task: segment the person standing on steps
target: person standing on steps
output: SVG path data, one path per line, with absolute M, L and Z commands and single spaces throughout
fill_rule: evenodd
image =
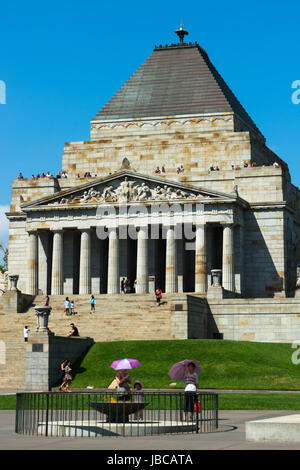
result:
M 96 303 L 94 295 L 92 295 L 90 301 L 91 309 L 90 314 L 95 313 L 95 307 Z
M 157 287 L 155 293 L 156 297 L 156 301 L 159 307 L 161 305 L 162 293 L 162 291 L 160 287 Z
M 24 327 L 24 341 L 27 342 L 28 342 L 28 339 L 30 330 L 27 325 Z
M 75 314 L 74 310 L 75 306 L 74 302 L 72 299 L 70 302 L 70 314 L 73 315 Z
M 68 297 L 66 297 L 65 304 L 65 312 L 67 316 L 70 315 L 70 301 Z
M 47 306 L 48 308 L 50 301 L 50 297 L 47 295 L 45 299 L 45 306 Z

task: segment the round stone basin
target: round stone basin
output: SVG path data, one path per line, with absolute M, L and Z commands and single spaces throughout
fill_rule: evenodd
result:
M 129 415 L 135 413 L 144 409 L 149 403 L 122 402 L 89 402 L 89 405 L 97 411 L 107 415 L 107 422 L 116 423 L 124 423 L 129 422 Z

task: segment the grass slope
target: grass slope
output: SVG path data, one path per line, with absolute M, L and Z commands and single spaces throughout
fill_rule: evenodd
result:
M 225 394 L 219 394 L 219 409 L 222 410 L 300 410 L 300 394 L 285 394 L 251 393 L 247 394 L 231 393 L 227 393 Z
M 169 388 L 172 381 L 168 375 L 168 371 L 175 362 L 188 358 L 200 361 L 204 369 L 199 376 L 199 388 L 218 388 L 240 390 L 252 389 L 257 390 L 300 390 L 300 381 L 299 366 L 294 365 L 291 360 L 293 350 L 289 344 L 280 344 L 211 340 L 167 340 L 165 341 L 137 341 L 97 343 L 92 347 L 82 362 L 75 370 L 76 374 L 72 386 L 78 388 L 84 388 L 88 386 L 101 387 L 107 387 L 114 376 L 114 371 L 109 367 L 112 361 L 123 357 L 136 358 L 142 363 L 143 367 L 131 371 L 131 380 L 140 379 L 146 388 Z M 183 383 L 177 382 L 177 388 L 182 388 Z

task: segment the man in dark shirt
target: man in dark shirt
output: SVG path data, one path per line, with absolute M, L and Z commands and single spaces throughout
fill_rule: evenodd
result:
M 80 337 L 79 332 L 77 328 L 74 323 L 71 323 L 70 326 L 71 326 L 71 330 L 68 334 L 67 336 L 70 337 Z

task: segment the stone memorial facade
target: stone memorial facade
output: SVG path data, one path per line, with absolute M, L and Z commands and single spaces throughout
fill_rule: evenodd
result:
M 10 223 L 8 273 L 19 274 L 18 289 L 29 295 L 120 294 L 120 280 L 124 277 L 136 281 L 136 293 L 141 294 L 153 292 L 155 285 L 167 293 L 187 293 L 204 296 L 221 288 L 223 293 L 221 297 L 249 299 L 294 297 L 300 264 L 300 190 L 292 184 L 287 164 L 268 148 L 264 137 L 213 65 L 204 49 L 198 43 L 181 43 L 168 46 L 158 46 L 143 64 L 91 121 L 91 136 L 89 141 L 65 143 L 61 169 L 67 174 L 67 178 L 18 179 L 13 181 L 10 211 L 7 215 Z

